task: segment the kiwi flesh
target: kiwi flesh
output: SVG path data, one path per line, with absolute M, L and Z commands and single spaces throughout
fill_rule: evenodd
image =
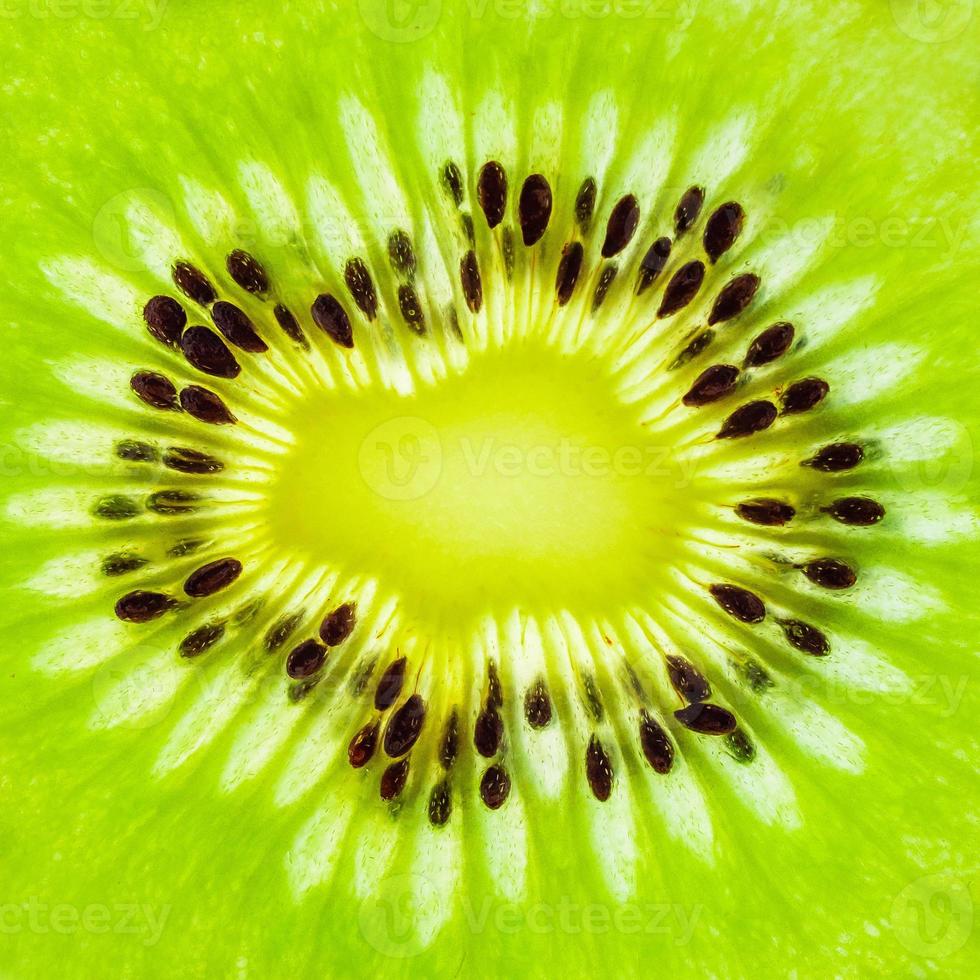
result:
M 4 442 L 10 454 L 3 493 L 4 771 L 8 840 L 2 970 L 17 975 L 362 975 L 409 970 L 437 976 L 698 972 L 728 976 L 968 973 L 973 690 L 963 684 L 978 616 L 963 575 L 977 560 L 976 373 L 967 307 L 975 264 L 965 102 L 951 97 L 967 63 L 973 25 L 932 51 L 896 12 L 869 34 L 860 12 L 720 4 L 700 6 L 688 22 L 445 9 L 432 22 L 366 1 L 351 11 L 214 7 L 166 12 L 167 41 L 110 19 L 63 26 L 22 19 L 3 46 L 14 84 L 1 98 L 19 133 L 3 168 L 14 221 L 0 248 L 12 278 L 0 300 L 10 337 L 3 366 Z

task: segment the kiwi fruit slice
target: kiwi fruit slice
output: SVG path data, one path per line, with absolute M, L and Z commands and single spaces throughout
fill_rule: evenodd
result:
M 7 976 L 562 975 L 856 976 L 970 974 L 975 828 L 976 607 L 978 370 L 972 318 L 977 262 L 970 79 L 977 21 L 940 23 L 901 1 L 870 7 L 836 4 L 395 5 L 365 0 L 355 5 L 138 5 L 131 17 L 18 18 L 4 30 L 2 376 L 2 875 L 0 972 Z

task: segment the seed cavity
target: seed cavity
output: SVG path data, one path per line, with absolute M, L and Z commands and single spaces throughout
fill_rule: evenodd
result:
M 180 406 L 190 415 L 199 421 L 211 424 L 234 424 L 237 420 L 236 416 L 230 411 L 222 399 L 215 393 L 203 387 L 195 385 L 190 385 L 181 390 L 179 396 Z
M 410 238 L 405 231 L 397 229 L 390 234 L 388 241 L 388 250 L 389 260 L 393 269 L 397 274 L 410 280 L 414 279 L 417 268 L 417 261 L 414 249 Z
M 173 266 L 172 277 L 175 284 L 187 297 L 202 306 L 209 306 L 216 298 L 216 293 L 211 283 L 201 271 L 191 264 L 186 262 L 178 262 Z
M 286 614 L 275 622 L 266 632 L 263 643 L 265 650 L 270 653 L 274 652 L 282 647 L 298 626 L 302 620 L 302 613 Z
M 390 718 L 384 734 L 384 750 L 389 757 L 396 758 L 402 756 L 410 750 L 418 738 L 424 722 L 425 714 L 425 704 L 420 694 L 412 694 Z
M 459 737 L 458 714 L 455 707 L 447 719 L 440 743 L 439 760 L 443 769 L 449 771 L 454 764 L 458 753 L 458 741 Z
M 187 491 L 173 489 L 154 492 L 147 499 L 146 508 L 155 513 L 166 516 L 173 516 L 192 512 L 197 509 L 197 505 L 201 499 L 197 494 Z
M 107 520 L 117 521 L 128 520 L 137 516 L 140 511 L 138 503 L 131 498 L 121 495 L 112 495 L 98 499 L 93 511 L 94 516 Z
M 441 177 L 443 185 L 454 204 L 457 208 L 461 206 L 463 201 L 463 186 L 461 173 L 456 163 L 452 161 L 448 161 L 445 165 Z
M 243 569 L 242 563 L 237 559 L 228 557 L 215 560 L 204 565 L 195 570 L 186 580 L 184 584 L 184 590 L 187 595 L 194 598 L 202 598 L 207 597 L 230 586 L 239 576 Z
M 524 712 L 529 725 L 534 729 L 542 729 L 550 723 L 552 716 L 552 707 L 551 700 L 543 680 L 539 679 L 526 692 L 524 702 Z
M 548 226 L 553 205 L 551 188 L 546 178 L 540 174 L 532 174 L 525 180 L 520 193 L 518 205 L 518 214 L 524 245 L 529 248 L 540 240 Z
M 236 249 L 227 256 L 226 265 L 228 273 L 232 279 L 239 287 L 252 294 L 261 296 L 269 290 L 269 279 L 263 266 L 251 255 L 243 250 Z
M 720 256 L 730 249 L 738 237 L 743 227 L 745 214 L 740 204 L 736 202 L 725 202 L 713 212 L 706 223 L 703 239 L 703 246 L 712 263 L 716 262 Z
M 286 663 L 286 672 L 289 677 L 296 680 L 306 679 L 318 671 L 323 665 L 326 659 L 327 648 L 313 639 L 307 639 L 293 648 L 288 655 Z
M 414 287 L 408 284 L 403 284 L 398 287 L 398 297 L 400 312 L 406 324 L 420 336 L 425 333 L 425 320 L 419 297 Z
M 690 730 L 701 734 L 716 735 L 728 735 L 736 729 L 737 723 L 733 714 L 721 706 L 708 702 L 698 702 L 675 711 L 674 716 L 683 725 Z
M 499 749 L 503 735 L 503 722 L 498 712 L 488 705 L 477 718 L 474 729 L 474 743 L 479 753 L 486 758 L 492 758 Z
M 131 462 L 146 463 L 155 462 L 158 458 L 158 452 L 156 448 L 147 443 L 134 440 L 123 440 L 116 444 L 116 455 L 119 459 Z
M 572 296 L 581 271 L 584 254 L 584 250 L 581 242 L 570 242 L 564 246 L 558 268 L 555 287 L 558 305 L 565 306 L 570 300 Z
M 494 661 L 489 661 L 488 666 L 487 697 L 487 706 L 494 708 L 500 708 L 503 704 L 503 697 L 502 688 Z
M 428 815 L 430 823 L 434 826 L 443 826 L 449 819 L 451 812 L 451 793 L 449 781 L 444 779 L 435 785 L 431 791 L 428 806 Z
M 352 602 L 345 602 L 328 614 L 322 621 L 319 632 L 322 640 L 328 647 L 335 647 L 344 642 L 351 634 L 356 624 L 356 604 Z
M 348 758 L 351 766 L 356 769 L 361 768 L 368 763 L 373 756 L 377 745 L 377 741 L 380 728 L 380 723 L 376 720 L 367 724 L 356 733 L 351 740 L 348 747 Z
M 380 786 L 380 798 L 385 801 L 390 801 L 400 796 L 406 784 L 409 770 L 409 762 L 407 758 L 391 764 L 386 768 L 382 776 Z
M 309 342 L 293 313 L 285 306 L 278 303 L 274 309 L 274 315 L 281 329 L 286 336 L 305 350 L 309 350 Z
M 106 556 L 101 563 L 101 572 L 108 577 L 118 577 L 136 570 L 148 564 L 148 559 L 132 553 L 122 552 Z
M 384 711 L 391 707 L 399 697 L 402 689 L 407 663 L 407 658 L 401 657 L 391 663 L 379 680 L 375 694 L 374 704 L 377 710 Z
M 589 785 L 595 798 L 601 802 L 607 801 L 612 791 L 613 772 L 611 762 L 602 744 L 596 736 L 592 734 L 586 752 L 586 771 Z
M 351 322 L 345 310 L 336 298 L 328 293 L 318 295 L 311 308 L 311 314 L 317 326 L 340 347 L 350 349 L 354 346 Z
M 143 311 L 143 318 L 151 335 L 160 342 L 171 347 L 176 347 L 187 321 L 187 316 L 182 306 L 174 298 L 164 295 L 158 295 L 151 298 L 145 305 Z
M 208 650 L 220 641 L 224 635 L 226 627 L 223 623 L 210 623 L 202 626 L 185 636 L 180 644 L 179 651 L 181 656 L 187 658 L 193 658 Z
M 821 558 L 806 563 L 802 568 L 803 573 L 813 583 L 827 589 L 836 590 L 843 590 L 851 587 L 857 582 L 857 574 L 851 566 L 844 562 L 837 559 Z
M 738 276 L 729 281 L 723 288 L 716 299 L 710 313 L 708 323 L 712 325 L 730 320 L 744 311 L 755 296 L 761 283 L 760 277 L 749 272 Z
M 209 454 L 185 447 L 169 447 L 165 452 L 163 458 L 164 465 L 173 470 L 187 474 L 212 474 L 224 470 L 224 463 Z
M 849 443 L 834 443 L 823 447 L 811 458 L 802 462 L 801 465 L 807 466 L 822 472 L 840 472 L 852 469 L 861 463 L 864 458 L 864 450 L 860 445 Z
M 575 218 L 581 233 L 586 234 L 590 228 L 594 212 L 597 193 L 597 184 L 593 177 L 588 177 L 583 182 L 577 194 L 575 204 Z
M 756 337 L 749 346 L 744 362 L 745 367 L 759 367 L 772 362 L 783 356 L 792 344 L 795 334 L 795 329 L 791 323 L 784 321 L 772 325 Z
M 604 715 L 604 710 L 601 698 L 593 677 L 587 674 L 583 679 L 583 685 L 585 696 L 585 703 L 587 708 L 593 719 L 597 722 L 602 722 Z
M 788 642 L 796 649 L 813 656 L 826 656 L 830 650 L 829 641 L 823 632 L 812 625 L 796 619 L 780 620 L 780 625 Z
M 661 318 L 671 316 L 688 305 L 698 293 L 704 278 L 705 267 L 698 259 L 687 263 L 675 272 L 664 292 L 657 314 Z
M 763 400 L 759 400 L 745 404 L 734 411 L 725 421 L 715 437 L 719 439 L 739 438 L 746 437 L 770 427 L 776 419 L 778 413 L 774 405 L 770 402 Z
M 639 222 L 640 212 L 638 200 L 634 195 L 628 194 L 621 198 L 613 208 L 607 223 L 606 233 L 601 252 L 603 258 L 609 258 L 621 252 L 631 240 L 635 233 Z
M 115 614 L 120 620 L 135 623 L 144 623 L 158 618 L 178 604 L 171 596 L 153 591 L 136 590 L 126 594 L 115 603 Z
M 791 384 L 782 395 L 782 411 L 784 415 L 802 413 L 810 410 L 823 401 L 829 391 L 829 384 L 824 380 L 817 378 L 808 378 Z
M 470 246 L 475 246 L 475 231 L 472 217 L 468 212 L 463 212 L 460 216 L 460 221 L 464 236 L 467 240 Z
M 356 304 L 369 321 L 373 321 L 377 315 L 378 303 L 377 295 L 372 279 L 365 263 L 361 258 L 356 257 L 351 259 L 346 263 L 344 273 L 345 282 Z
M 250 353 L 262 353 L 267 351 L 268 347 L 255 330 L 253 323 L 243 310 L 233 304 L 223 301 L 219 301 L 214 304 L 211 312 L 213 322 L 222 335 L 233 344 L 243 350 Z
M 731 756 L 741 763 L 749 763 L 756 757 L 756 748 L 743 729 L 737 728 L 725 737 L 725 748 Z
M 478 176 L 477 193 L 479 204 L 485 215 L 488 225 L 491 229 L 500 224 L 503 219 L 506 207 L 507 191 L 507 179 L 503 167 L 497 161 L 490 161 L 481 168 Z
M 510 792 L 511 784 L 510 777 L 502 765 L 491 765 L 483 774 L 480 785 L 480 796 L 485 805 L 492 810 L 499 809 L 506 800 Z
M 133 391 L 143 402 L 152 407 L 163 410 L 172 410 L 177 408 L 177 393 L 176 388 L 172 381 L 164 375 L 150 371 L 138 371 L 130 378 L 130 386 Z
M 603 269 L 595 288 L 591 308 L 593 313 L 597 311 L 603 303 L 610 287 L 616 278 L 618 270 L 616 265 L 609 264 Z
M 856 526 L 870 526 L 879 522 L 885 516 L 885 508 L 878 502 L 870 498 L 861 496 L 856 496 L 838 499 L 828 507 L 821 509 L 842 524 Z
M 221 338 L 206 326 L 192 326 L 182 333 L 180 345 L 186 359 L 192 366 L 206 374 L 227 379 L 234 379 L 240 374 L 241 368 L 234 356 Z
M 709 592 L 723 610 L 736 619 L 744 623 L 755 624 L 763 621 L 766 615 L 766 608 L 764 603 L 758 596 L 744 588 L 729 584 L 722 583 L 710 585 Z
M 482 307 L 483 297 L 483 291 L 482 282 L 475 252 L 471 249 L 462 258 L 460 264 L 460 280 L 466 302 L 468 307 L 472 313 L 478 313 Z
M 762 526 L 783 526 L 795 517 L 795 509 L 787 503 L 771 498 L 757 498 L 737 504 L 736 511 L 741 518 L 751 523 Z
M 716 401 L 729 394 L 734 390 L 740 373 L 736 366 L 720 364 L 711 366 L 702 372 L 682 399 L 684 405 L 691 407 L 699 407 Z
M 678 236 L 689 230 L 699 217 L 704 203 L 705 191 L 703 187 L 695 185 L 691 187 L 685 192 L 676 208 L 674 218 L 675 229 Z
M 665 267 L 671 253 L 672 244 L 671 239 L 665 236 L 658 239 L 651 245 L 641 261 L 638 277 L 636 291 L 638 295 L 643 294 L 657 279 Z
M 714 333 L 711 329 L 706 329 L 694 337 L 669 366 L 669 370 L 675 370 L 691 361 L 711 345 L 714 339 Z
M 650 766 L 659 774 L 667 774 L 672 767 L 674 756 L 673 746 L 664 728 L 645 711 L 641 711 L 639 728 L 641 747 L 645 757 Z
M 677 692 L 685 701 L 692 703 L 708 699 L 711 694 L 710 686 L 706 678 L 687 660 L 679 656 L 671 655 L 666 658 L 668 673 L 672 685 Z

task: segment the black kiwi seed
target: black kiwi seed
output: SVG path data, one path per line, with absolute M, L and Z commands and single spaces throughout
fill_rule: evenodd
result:
M 231 585 L 239 576 L 243 569 L 242 563 L 237 559 L 228 557 L 215 560 L 198 568 L 189 575 L 184 584 L 184 591 L 189 597 L 200 598 L 209 596 Z
M 503 168 L 497 161 L 490 161 L 482 167 L 478 176 L 477 193 L 479 203 L 486 217 L 488 225 L 491 229 L 500 224 L 503 219 L 506 207 L 507 189 L 507 179 Z
M 480 796 L 485 805 L 492 810 L 498 809 L 506 800 L 510 792 L 511 784 L 509 775 L 501 765 L 491 765 L 483 774 L 480 785 Z
M 181 338 L 180 347 L 189 363 L 200 371 L 213 376 L 229 379 L 237 377 L 241 369 L 234 356 L 220 337 L 207 327 L 201 326 L 193 326 L 184 331 Z
M 294 314 L 285 306 L 281 304 L 277 304 L 274 309 L 274 315 L 281 329 L 286 336 L 306 350 L 309 350 L 309 343 Z
M 195 385 L 190 385 L 181 390 L 179 396 L 180 405 L 190 415 L 197 420 L 211 424 L 233 424 L 238 420 L 217 394 L 203 387 Z
M 823 632 L 817 628 L 800 620 L 789 619 L 780 621 L 780 625 L 790 645 L 804 653 L 816 656 L 824 656 L 828 654 L 830 649 L 829 641 Z
M 729 584 L 714 584 L 709 587 L 710 593 L 722 609 L 739 621 L 751 624 L 762 622 L 766 615 L 766 608 L 764 602 L 753 593 L 743 588 Z
M 757 400 L 739 407 L 726 419 L 716 436 L 717 439 L 740 438 L 745 437 L 769 428 L 775 420 L 778 414 L 774 405 L 770 402 L 763 400 Z
M 487 758 L 493 757 L 499 749 L 503 735 L 503 722 L 498 712 L 494 708 L 487 706 L 477 718 L 474 729 L 474 744 L 481 755 Z
M 177 603 L 173 598 L 165 594 L 150 591 L 136 590 L 121 597 L 115 604 L 115 614 L 120 620 L 136 623 L 143 623 L 156 619 L 174 607 Z
M 828 589 L 841 590 L 852 587 L 857 582 L 857 574 L 851 566 L 844 562 L 837 559 L 823 558 L 811 561 L 802 566 L 802 570 L 807 578 L 815 584 Z
M 705 194 L 704 188 L 696 185 L 689 188 L 682 197 L 675 211 L 674 221 L 676 233 L 680 235 L 687 231 L 697 220 L 702 210 Z
M 795 509 L 790 505 L 784 502 L 769 498 L 757 498 L 737 504 L 736 511 L 741 518 L 751 523 L 763 526 L 785 526 L 795 515 Z
M 238 249 L 231 252 L 226 259 L 226 267 L 230 276 L 237 285 L 251 294 L 262 295 L 269 290 L 269 282 L 267 274 L 262 265 L 251 255 L 243 250 Z
M 760 277 L 752 273 L 746 273 L 738 276 L 729 281 L 722 289 L 715 301 L 709 315 L 708 324 L 712 325 L 730 320 L 744 311 L 755 296 L 761 283 Z
M 658 239 L 651 245 L 641 261 L 637 282 L 636 291 L 638 295 L 644 293 L 656 280 L 665 267 L 670 255 L 672 246 L 671 239 L 665 236 Z
M 179 303 L 171 297 L 164 295 L 158 295 L 151 298 L 145 305 L 143 311 L 143 317 L 149 331 L 153 337 L 168 346 L 175 347 L 179 343 L 180 337 L 187 320 L 186 313 Z
M 745 763 L 751 762 L 756 756 L 756 748 L 743 729 L 737 728 L 725 737 L 725 743 L 726 749 L 738 762 Z
M 294 631 L 302 620 L 302 613 L 286 614 L 269 627 L 264 637 L 263 644 L 266 651 L 270 653 L 275 651 L 282 647 L 285 642 Z
M 450 785 L 448 780 L 442 780 L 433 787 L 429 797 L 428 810 L 428 816 L 431 824 L 435 826 L 442 826 L 448 821 L 452 807 Z
M 165 410 L 171 410 L 177 408 L 177 394 L 176 387 L 170 379 L 159 373 L 148 371 L 138 371 L 130 378 L 130 387 L 143 402 L 155 408 Z
M 745 216 L 741 205 L 736 202 L 727 202 L 716 209 L 707 220 L 703 237 L 703 243 L 705 251 L 712 263 L 716 262 L 720 256 L 730 249 L 741 232 Z
M 879 522 L 885 516 L 885 509 L 879 502 L 867 497 L 856 496 L 838 499 L 829 506 L 821 509 L 842 524 L 856 526 L 870 526 Z
M 602 258 L 609 258 L 621 252 L 632 239 L 638 226 L 640 214 L 639 204 L 635 195 L 629 194 L 622 197 L 614 206 L 607 222 L 606 234 L 601 251 Z
M 173 470 L 188 474 L 211 474 L 224 470 L 224 463 L 209 454 L 185 447 L 169 447 L 165 452 L 163 458 L 164 465 Z
M 155 513 L 166 516 L 172 516 L 191 512 L 195 510 L 201 498 L 196 494 L 181 490 L 165 490 L 152 493 L 147 499 L 146 505 L 147 509 Z
M 378 303 L 377 294 L 371 277 L 366 265 L 362 259 L 355 256 L 346 263 L 344 271 L 345 282 L 358 308 L 362 311 L 369 321 L 373 321 L 377 315 Z
M 217 301 L 213 306 L 211 312 L 213 322 L 222 335 L 230 342 L 239 348 L 250 353 L 262 353 L 268 350 L 268 346 L 257 333 L 251 320 L 243 310 L 231 303 L 223 301 Z
M 709 702 L 696 702 L 674 712 L 674 717 L 690 730 L 701 734 L 718 735 L 726 735 L 734 731 L 737 725 L 734 715 L 727 709 Z
M 710 346 L 714 339 L 714 331 L 707 329 L 696 335 L 678 355 L 668 368 L 671 370 L 675 370 L 692 360 Z
M 397 798 L 402 792 L 406 783 L 410 765 L 409 760 L 405 758 L 389 765 L 385 770 L 382 776 L 380 786 L 380 796 L 383 801 L 390 801 Z
M 172 277 L 175 284 L 189 298 L 203 306 L 208 306 L 215 301 L 216 295 L 214 288 L 205 275 L 194 266 L 186 262 L 178 262 L 173 266 Z
M 677 692 L 685 701 L 692 703 L 705 700 L 710 697 L 711 691 L 709 683 L 705 677 L 687 660 L 679 656 L 672 655 L 666 658 L 668 673 L 672 685 Z
M 503 697 L 502 688 L 494 661 L 489 661 L 488 666 L 487 699 L 487 706 L 493 708 L 500 708 L 503 704 Z
M 752 341 L 748 349 L 744 362 L 744 367 L 758 367 L 769 363 L 784 355 L 791 345 L 795 334 L 795 329 L 791 323 L 785 321 L 781 321 L 767 328 Z
M 525 716 L 530 726 L 535 729 L 545 728 L 550 723 L 552 716 L 552 704 L 543 680 L 537 680 L 534 685 L 527 690 L 524 700 L 524 708 Z
M 346 312 L 339 302 L 330 294 L 325 294 L 318 295 L 311 308 L 311 314 L 316 325 L 339 346 L 350 349 L 354 346 L 351 323 Z
M 441 177 L 442 183 L 456 207 L 462 206 L 463 198 L 463 187 L 461 173 L 456 163 L 452 161 L 448 161 L 445 165 Z
M 219 642 L 225 633 L 225 625 L 221 623 L 213 623 L 201 626 L 184 637 L 180 644 L 179 650 L 181 657 L 190 658 L 198 656 Z
M 580 242 L 571 242 L 564 245 L 557 272 L 555 286 L 558 305 L 563 306 L 567 304 L 571 298 L 581 270 L 585 250 Z
M 150 463 L 158 460 L 158 452 L 155 447 L 147 443 L 134 440 L 122 440 L 115 447 L 116 456 L 120 459 L 130 462 Z
M 525 180 L 520 193 L 518 205 L 518 214 L 524 245 L 529 247 L 537 243 L 544 234 L 551 216 L 553 202 L 551 188 L 546 178 L 540 174 L 532 174 Z
M 582 233 L 587 233 L 591 225 L 597 196 L 597 184 L 593 177 L 588 177 L 583 182 L 577 194 L 575 204 L 575 215 L 576 221 Z
M 594 734 L 590 739 L 586 752 L 586 768 L 587 778 L 591 789 L 596 799 L 602 802 L 606 801 L 611 794 L 613 775 L 611 762 L 608 755 L 598 738 Z
M 665 290 L 657 314 L 661 318 L 670 316 L 686 306 L 691 302 L 697 293 L 703 281 L 705 268 L 702 262 L 695 260 L 685 264 L 674 273 Z
M 329 613 L 322 621 L 319 632 L 322 640 L 329 647 L 337 646 L 346 640 L 352 632 L 356 624 L 356 605 L 352 602 L 345 602 Z
M 366 724 L 352 738 L 348 747 L 348 756 L 350 764 L 353 768 L 360 768 L 367 764 L 373 756 L 376 748 L 380 725 L 377 720 Z
M 390 664 L 380 679 L 376 689 L 374 701 L 375 708 L 380 711 L 387 710 L 399 697 L 402 689 L 408 658 L 400 657 Z
M 674 748 L 664 728 L 645 711 L 641 713 L 639 729 L 641 746 L 645 757 L 652 768 L 660 774 L 667 774 L 672 767 L 674 755 Z
M 407 325 L 420 335 L 425 334 L 425 319 L 418 294 L 413 286 L 408 284 L 403 284 L 398 287 L 398 297 L 400 312 Z
M 113 495 L 99 499 L 93 509 L 94 516 L 107 520 L 119 521 L 131 519 L 137 516 L 140 511 L 138 503 L 131 498 L 120 495 Z
M 384 737 L 384 750 L 389 757 L 396 758 L 405 754 L 412 748 L 419 736 L 425 719 L 425 704 L 420 694 L 413 694 L 392 715 L 386 727 Z
M 792 384 L 785 390 L 782 396 L 782 414 L 796 414 L 808 411 L 824 400 L 829 391 L 829 384 L 824 380 L 817 378 L 807 378 Z
M 853 469 L 864 459 L 864 451 L 860 445 L 849 443 L 833 443 L 823 447 L 811 458 L 802 462 L 801 465 L 807 466 L 822 472 L 839 472 Z
M 597 311 L 604 301 L 609 289 L 616 277 L 618 271 L 617 266 L 610 264 L 603 269 L 595 288 L 592 303 L 592 312 Z
M 306 679 L 318 671 L 323 665 L 327 656 L 327 648 L 313 639 L 307 639 L 293 648 L 287 656 L 286 665 L 286 672 L 289 677 L 296 680 Z
M 456 759 L 458 751 L 458 715 L 456 709 L 453 709 L 446 722 L 440 743 L 439 756 L 440 763 L 444 770 L 449 771 L 452 767 Z
M 132 553 L 121 552 L 108 555 L 101 562 L 102 573 L 108 577 L 118 577 L 136 570 L 148 564 L 148 559 Z
M 396 229 L 388 237 L 388 253 L 390 262 L 394 271 L 410 280 L 414 278 L 417 267 L 416 255 L 410 238 L 404 230 Z
M 462 258 L 460 264 L 460 280 L 466 302 L 471 312 L 478 313 L 482 307 L 483 295 L 482 282 L 475 252 L 471 249 Z
M 739 369 L 733 365 L 718 364 L 710 367 L 701 373 L 684 396 L 682 400 L 684 405 L 691 407 L 699 407 L 716 401 L 733 391 L 740 374 Z

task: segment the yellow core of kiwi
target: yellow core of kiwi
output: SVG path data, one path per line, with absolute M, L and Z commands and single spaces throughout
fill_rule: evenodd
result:
M 284 421 L 296 440 L 278 471 L 268 499 L 268 529 L 282 552 L 377 578 L 418 622 L 466 620 L 518 608 L 533 611 L 566 609 L 577 614 L 613 613 L 632 601 L 648 601 L 668 563 L 676 563 L 677 533 L 691 479 L 680 458 L 644 429 L 635 410 L 622 402 L 601 361 L 530 345 L 475 354 L 464 372 L 422 385 L 409 396 L 377 388 L 359 392 L 310 392 Z

